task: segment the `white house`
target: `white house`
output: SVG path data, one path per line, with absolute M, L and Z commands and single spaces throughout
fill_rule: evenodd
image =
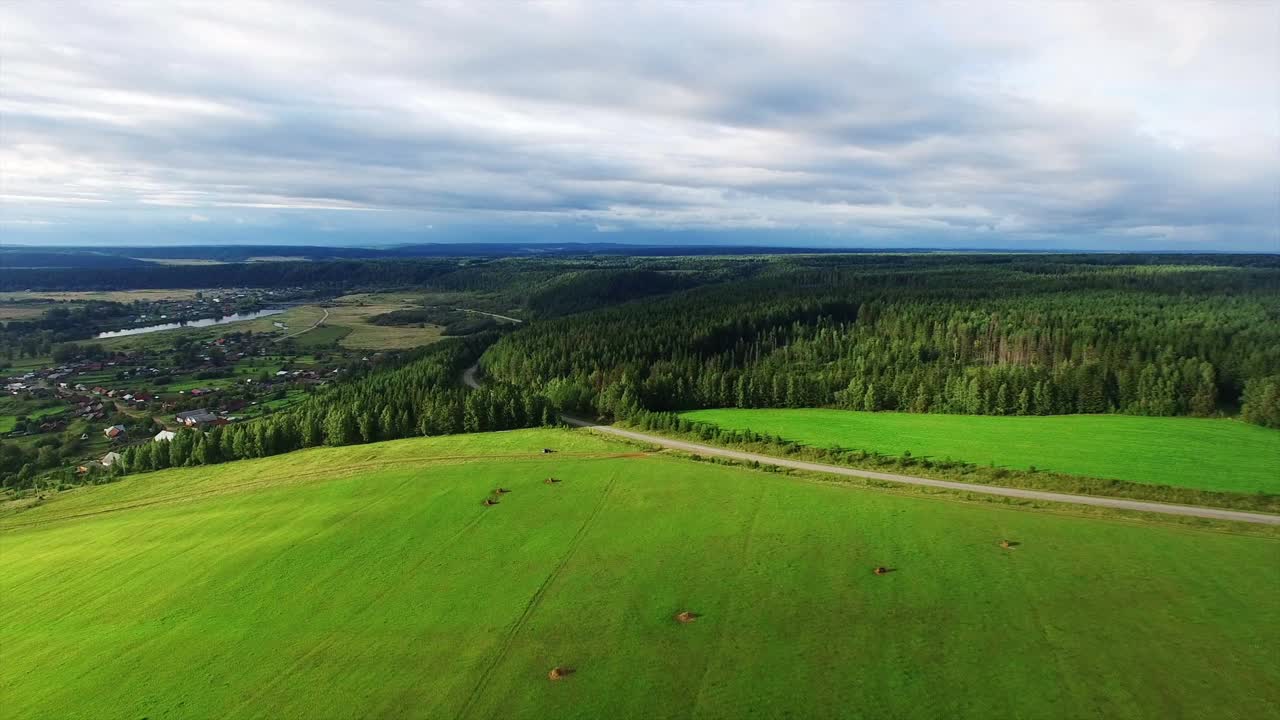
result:
M 100 462 L 105 467 L 110 467 L 112 466 L 121 459 L 121 455 L 116 452 L 109 452 L 102 457 Z
M 154 435 L 154 442 L 160 442 L 171 441 L 176 437 L 176 433 L 172 431 L 163 430 Z

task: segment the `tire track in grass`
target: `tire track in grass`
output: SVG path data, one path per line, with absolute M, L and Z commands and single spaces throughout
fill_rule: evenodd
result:
M 317 643 L 310 649 L 294 660 L 288 667 L 277 674 L 251 698 L 239 707 L 243 707 L 263 697 L 273 688 L 293 676 L 299 668 L 312 658 L 336 645 L 342 637 L 335 633 Z M 435 560 L 480 524 L 484 517 L 491 514 L 483 511 L 477 511 L 475 516 L 443 542 L 435 546 L 435 551 L 425 554 L 406 574 L 413 575 L 429 561 Z M 394 585 L 388 584 L 368 601 L 348 622 L 352 621 L 375 607 L 395 589 Z
M 415 480 L 415 477 L 409 477 L 397 483 L 389 492 L 384 492 L 371 500 L 341 515 L 336 522 L 332 522 L 290 543 L 261 565 L 265 565 L 278 561 L 298 547 L 306 544 L 318 537 L 330 532 L 352 518 L 382 503 L 394 498 L 397 492 Z M 286 678 L 292 675 L 303 661 L 313 656 L 327 645 L 323 641 L 297 658 L 285 669 L 276 674 L 271 680 L 246 697 L 232 710 L 225 713 L 224 717 L 233 717 L 238 715 L 247 707 L 251 706 L 262 698 L 274 687 Z
M 482 696 L 496 669 L 508 655 L 516 637 L 540 604 L 547 591 L 579 548 L 588 531 L 601 512 L 611 494 L 617 478 L 615 470 L 595 507 L 570 540 L 567 550 L 533 594 L 522 612 L 503 639 L 498 651 L 482 673 L 477 683 L 456 716 L 460 720 L 469 716 L 477 700 Z
M 296 541 L 274 555 L 270 561 L 276 560 L 290 552 L 294 547 L 307 542 L 329 531 L 334 527 L 367 510 L 389 499 L 391 492 L 379 496 L 352 509 L 341 515 L 338 522 L 319 529 Z M 125 664 L 130 659 L 136 657 L 149 647 L 171 636 L 168 634 L 154 633 L 146 635 L 132 642 L 117 648 L 118 652 L 112 659 L 112 663 Z M 233 709 L 227 712 L 225 716 L 235 716 L 263 697 L 268 689 L 276 683 L 275 679 L 265 687 L 245 699 Z M 82 670 L 75 678 L 75 685 L 100 669 L 97 665 Z M 398 490 L 411 482 L 413 478 L 407 478 L 396 485 L 394 489 Z M 168 633 L 177 631 L 181 624 L 168 628 Z
M 724 642 L 725 634 L 737 612 L 740 594 L 732 593 L 729 605 L 724 613 L 715 620 L 717 630 L 714 642 L 714 651 L 709 655 L 697 684 L 697 693 L 689 707 L 688 717 L 697 717 L 697 707 L 702 703 L 706 687 L 706 680 L 714 663 L 721 655 L 721 648 Z M 739 580 L 748 573 L 749 565 L 749 557 L 756 534 L 760 514 L 768 488 L 761 486 L 761 490 L 757 497 L 750 519 L 746 524 L 747 531 L 743 540 L 740 568 L 737 576 Z

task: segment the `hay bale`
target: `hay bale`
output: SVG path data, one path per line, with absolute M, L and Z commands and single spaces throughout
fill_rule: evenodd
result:
M 498 504 L 498 500 L 494 498 L 490 497 L 491 498 L 487 498 L 483 501 L 483 505 L 488 506 L 493 506 Z
M 553 477 L 549 477 L 544 480 L 544 484 L 556 484 L 562 481 L 558 478 Z
M 875 575 L 884 575 L 890 572 L 889 568 L 882 566 L 876 566 L 873 571 Z
M 701 615 L 688 611 L 681 611 L 674 616 L 674 618 L 678 623 L 686 624 L 694 622 Z
M 558 666 L 551 669 L 548 673 L 549 680 L 556 681 L 563 679 L 575 672 L 573 668 L 561 666 Z
M 494 492 L 499 495 L 506 494 L 510 492 L 510 490 L 505 488 L 497 488 Z

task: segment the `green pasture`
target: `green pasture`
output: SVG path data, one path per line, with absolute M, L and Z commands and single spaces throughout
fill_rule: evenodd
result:
M 538 430 L 413 440 L 298 452 L 280 457 L 128 477 L 120 482 L 0 505 L 0 694 L 5 718 L 588 718 L 623 717 L 1058 718 L 1271 718 L 1280 704 L 1278 540 L 1124 519 L 1091 518 L 820 482 L 648 453 L 579 431 Z M 511 491 L 490 508 L 481 503 L 499 485 Z M 554 683 L 546 673 L 557 665 L 577 671 Z M 683 609 L 702 615 L 690 625 L 672 619 Z
M 290 339 L 300 348 L 318 348 L 335 346 L 352 332 L 352 328 L 346 326 L 328 325 L 320 325 Z
M 1094 415 L 1027 417 L 858 412 L 822 409 L 716 409 L 682 413 L 685 418 L 731 429 L 747 429 L 818 447 L 863 450 L 896 456 L 908 452 L 917 457 L 942 458 L 1021 469 L 1036 468 L 1077 475 L 1218 491 L 1280 493 L 1280 432 L 1228 419 Z

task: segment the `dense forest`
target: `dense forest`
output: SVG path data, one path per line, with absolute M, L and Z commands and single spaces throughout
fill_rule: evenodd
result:
M 499 341 L 483 358 L 485 371 L 498 381 L 541 388 L 554 398 L 611 414 L 710 407 L 788 407 L 833 406 L 851 409 L 982 414 L 1130 413 L 1148 415 L 1208 415 L 1234 411 L 1243 400 L 1246 419 L 1276 425 L 1276 374 L 1280 367 L 1280 269 L 1252 259 L 1235 265 L 1121 263 L 1065 257 L 1008 256 L 963 260 L 938 258 L 780 261 L 754 279 L 700 288 L 651 302 L 636 302 L 534 324 Z

